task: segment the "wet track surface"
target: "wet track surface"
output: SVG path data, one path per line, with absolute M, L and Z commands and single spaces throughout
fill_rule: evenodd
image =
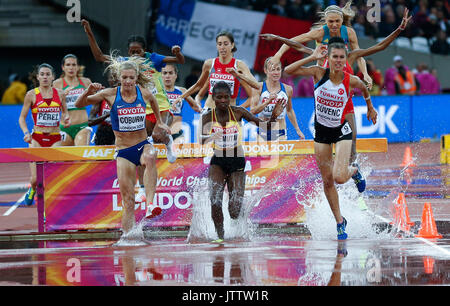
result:
M 37 231 L 36 207 L 20 207 L 9 215 L 4 215 L 11 206 L 0 207 L 0 285 L 42 285 L 107 286 L 141 285 L 160 286 L 190 286 L 198 288 L 202 286 L 320 286 L 332 285 L 355 286 L 428 285 L 450 285 L 450 203 L 448 197 L 448 166 L 440 166 L 436 160 L 440 149 L 426 150 L 418 147 L 413 149 L 422 163 L 405 177 L 401 175 L 399 166 L 406 145 L 390 146 L 390 155 L 370 154 L 367 164 L 371 164 L 373 169 L 369 176 L 366 202 L 369 211 L 376 215 L 375 221 L 366 217 L 366 212 L 353 207 L 349 219 L 349 239 L 343 243 L 335 240 L 334 228 L 324 230 L 317 226 L 324 222 L 321 216 L 313 222 L 308 218 L 311 234 L 294 226 L 293 231 L 279 230 L 261 230 L 247 240 L 230 240 L 220 244 L 204 242 L 192 243 L 187 241 L 187 231 L 174 234 L 156 235 L 151 231 L 145 232 L 146 242 L 139 245 L 116 246 L 120 232 L 106 234 L 102 239 L 88 240 L 89 234 L 82 238 L 66 236 L 33 238 L 20 236 Z M 358 226 L 377 223 L 383 228 L 388 227 L 392 216 L 386 200 L 400 191 L 405 192 L 411 219 L 415 224 L 408 235 L 366 233 Z M 438 231 L 444 237 L 434 240 L 414 237 L 420 226 L 423 206 L 426 201 L 432 204 Z M 24 171 L 28 165 L 10 167 L 11 175 L 0 176 L 0 184 L 25 184 L 29 176 Z M 20 190 L 15 194 L 0 193 L 5 203 L 16 200 L 24 191 Z M 334 233 L 318 237 L 317 230 Z
M 448 237 L 434 241 L 426 241 L 415 238 L 353 239 L 342 242 L 330 240 L 314 241 L 307 236 L 287 235 L 269 235 L 246 241 L 229 241 L 222 244 L 206 243 L 187 243 L 185 238 L 158 239 L 148 240 L 146 245 L 136 246 L 114 246 L 114 241 L 60 241 L 0 242 L 0 285 L 79 285 L 102 286 L 144 285 L 161 286 L 190 286 L 239 285 L 262 286 L 270 285 L 283 286 L 287 285 L 292 286 L 361 285 L 365 286 L 392 285 L 450 285 L 450 247 Z

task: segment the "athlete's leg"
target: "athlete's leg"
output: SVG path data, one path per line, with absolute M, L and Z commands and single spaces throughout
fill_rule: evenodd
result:
M 209 172 L 210 195 L 211 207 L 211 214 L 219 239 L 224 239 L 224 233 L 222 205 L 223 196 L 226 180 L 226 175 L 223 171 L 220 166 L 216 165 L 210 165 Z
M 76 136 L 75 135 L 74 144 L 76 146 L 88 146 L 89 144 L 92 129 L 90 127 L 86 127 L 78 132 Z
M 64 132 L 62 134 L 63 139 L 62 137 L 61 147 L 62 146 L 74 146 L 74 140 L 68 133 Z
M 117 157 L 117 173 L 121 196 L 123 209 L 122 210 L 122 228 L 124 233 L 128 233 L 135 225 L 135 212 L 134 205 L 135 207 L 134 194 L 134 187 L 136 180 L 136 166 L 131 162 L 124 158 Z
M 339 184 L 343 184 L 347 182 L 356 172 L 358 168 L 351 166 L 349 166 L 348 161 L 350 157 L 352 148 L 352 140 L 343 140 L 336 143 L 335 151 L 336 151 L 333 169 L 333 175 L 335 183 Z
M 229 194 L 229 201 L 228 208 L 231 219 L 238 219 L 242 206 L 244 198 L 245 189 L 245 185 L 246 175 L 244 171 L 237 171 L 232 173 L 228 176 L 226 181 Z
M 339 202 L 339 198 L 337 190 L 335 186 L 335 182 L 333 176 L 333 169 L 332 148 L 332 144 L 326 144 L 314 142 L 315 158 L 322 177 L 323 182 L 324 192 L 328 201 L 330 207 L 337 223 L 341 223 L 343 221 L 342 216 L 340 210 Z
M 143 182 L 145 187 L 146 203 L 147 209 L 146 217 L 155 216 L 161 213 L 160 207 L 158 210 L 155 210 L 156 207 L 153 203 L 154 196 L 156 192 L 157 178 L 157 165 L 156 167 L 157 154 L 156 149 L 150 144 L 144 146 L 144 151 L 141 157 L 140 161 L 144 170 L 143 178 Z
M 351 128 L 353 134 L 352 135 L 352 140 L 351 153 L 349 161 L 349 164 L 351 164 L 355 162 L 357 157 L 356 147 L 356 143 L 357 133 L 355 117 L 354 113 L 348 113 L 345 115 L 345 119 L 349 124 Z

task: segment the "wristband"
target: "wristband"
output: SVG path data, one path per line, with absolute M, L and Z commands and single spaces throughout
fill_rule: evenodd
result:
M 364 97 L 364 99 L 367 101 L 371 99 L 371 96 L 366 97 L 368 98 Z

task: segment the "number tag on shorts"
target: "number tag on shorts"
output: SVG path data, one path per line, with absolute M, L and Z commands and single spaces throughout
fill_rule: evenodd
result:
M 350 126 L 348 122 L 347 121 L 341 129 L 342 135 L 347 135 L 351 133 L 352 131 Z

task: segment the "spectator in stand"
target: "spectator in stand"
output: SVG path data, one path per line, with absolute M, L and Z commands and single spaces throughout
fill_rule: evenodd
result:
M 448 42 L 447 41 L 447 37 L 446 33 L 442 30 L 439 30 L 436 35 L 436 41 L 434 41 L 430 47 L 430 51 L 435 54 L 445 55 L 449 55 L 450 53 L 450 46 Z
M 395 82 L 395 78 L 398 72 L 398 68 L 403 65 L 403 59 L 400 55 L 396 55 L 393 59 L 394 65 L 393 67 L 387 69 L 385 73 L 384 84 L 383 89 L 386 90 L 387 95 L 396 95 Z M 409 67 L 404 66 L 407 71 Z
M 271 6 L 268 13 L 280 16 L 287 17 L 287 0 L 276 0 L 276 3 Z
M 437 78 L 433 74 L 429 72 L 428 67 L 426 64 L 423 63 L 418 65 L 417 69 L 416 78 L 418 82 L 420 85 L 420 94 L 439 94 L 440 92 L 440 84 Z
M 404 66 L 403 65 L 399 67 L 398 66 L 398 71 L 395 77 L 395 82 L 396 94 L 405 95 L 415 95 L 420 93 L 420 84 L 417 80 L 414 73 L 410 70 L 406 70 Z
M 436 8 L 433 7 L 430 11 L 431 12 L 427 20 L 423 25 L 422 28 L 423 32 L 423 36 L 429 40 L 431 38 L 440 30 L 440 25 L 439 27 L 437 16 L 436 18 L 437 12 Z
M 306 11 L 304 7 L 305 6 L 302 0 L 293 0 L 288 4 L 287 15 L 290 18 L 302 20 L 307 18 L 306 13 Z
M 355 22 L 353 25 L 356 35 L 359 38 L 364 38 L 366 37 L 365 30 L 365 15 L 358 14 Z
M 449 1 L 435 0 L 433 6 L 434 4 L 434 8 L 435 6 L 438 12 L 441 11 L 444 13 L 444 18 L 446 19 L 450 19 L 450 5 Z
M 379 26 L 379 36 L 382 37 L 386 37 L 391 33 L 397 28 L 397 24 L 395 15 L 393 10 L 389 6 L 385 11 L 384 17 L 382 17 L 381 22 Z
M 19 75 L 14 73 L 9 77 L 10 85 L 5 91 L 2 98 L 2 104 L 22 104 L 24 101 L 25 96 L 27 92 L 27 85 L 20 80 Z
M 443 11 L 437 11 L 438 24 L 441 30 L 443 30 L 446 34 L 447 36 L 450 35 L 450 25 L 449 21 L 445 18 L 444 13 Z

